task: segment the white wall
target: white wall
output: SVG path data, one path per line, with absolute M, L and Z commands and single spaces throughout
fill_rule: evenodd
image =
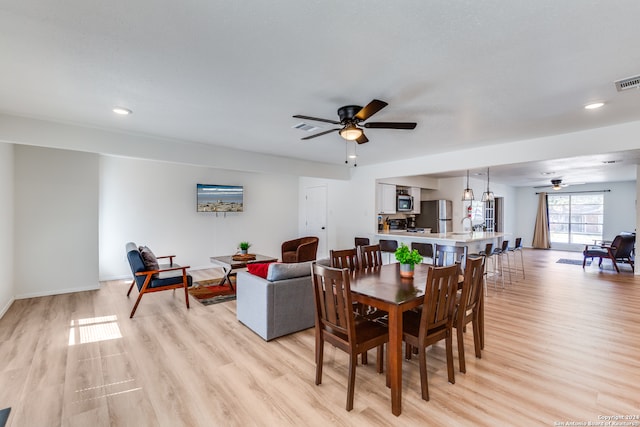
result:
M 16 298 L 22 298 L 94 289 L 99 287 L 98 276 L 98 155 L 73 151 L 15 145 L 15 232 L 15 288 Z
M 194 268 L 210 267 L 209 257 L 234 254 L 240 241 L 252 242 L 250 252 L 280 257 L 281 242 L 298 236 L 298 178 L 294 176 L 243 172 L 155 161 L 109 156 L 100 156 L 100 280 L 129 277 L 131 273 L 126 259 L 125 244 L 130 241 L 150 247 L 156 255 L 177 255 L 176 263 Z M 196 183 L 244 185 L 244 212 L 221 214 L 196 212 Z
M 608 189 L 612 191 L 604 193 L 604 210 L 603 239 L 612 240 L 620 231 L 636 231 L 636 182 L 629 182 L 613 182 L 575 186 L 559 191 L 588 191 Z M 539 196 L 535 193 L 541 191 L 530 187 L 516 189 L 517 208 L 516 213 L 516 233 L 523 237 L 523 243 L 524 247 L 531 247 Z M 580 251 L 584 249 L 584 245 L 562 245 L 554 244 L 551 249 L 556 249 Z
M 11 144 L 0 143 L 0 199 L 2 202 L 0 204 L 0 319 L 8 309 L 12 303 L 15 295 L 14 282 L 14 255 L 13 251 L 14 235 L 14 146 Z

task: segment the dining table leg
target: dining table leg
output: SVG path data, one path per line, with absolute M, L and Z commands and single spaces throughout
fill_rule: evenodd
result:
M 392 413 L 398 417 L 401 413 L 402 374 L 402 329 L 402 313 L 398 307 L 394 307 L 388 311 L 389 315 L 389 321 L 388 323 L 389 331 L 388 355 L 389 363 L 388 367 L 389 371 L 389 378 L 391 391 Z

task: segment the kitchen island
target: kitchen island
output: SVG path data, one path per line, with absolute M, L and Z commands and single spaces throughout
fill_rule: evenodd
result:
M 382 231 L 374 234 L 374 240 L 385 239 L 393 239 L 398 241 L 398 244 L 403 243 L 410 247 L 412 242 L 426 243 L 455 246 L 467 246 L 470 253 L 476 253 L 485 249 L 486 243 L 493 243 L 494 248 L 501 244 L 507 234 L 498 232 L 458 232 L 438 233 L 410 232 L 403 230 L 391 230 L 387 232 Z

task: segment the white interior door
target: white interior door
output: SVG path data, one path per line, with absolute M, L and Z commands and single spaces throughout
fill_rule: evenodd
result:
M 328 232 L 327 227 L 327 186 L 318 186 L 316 187 L 307 187 L 305 190 L 305 234 L 309 236 L 315 236 L 319 238 L 317 258 L 320 259 L 328 256 L 327 241 Z

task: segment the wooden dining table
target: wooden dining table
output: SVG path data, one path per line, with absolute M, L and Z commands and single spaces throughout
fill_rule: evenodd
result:
M 403 312 L 419 306 L 423 304 L 426 281 L 429 264 L 415 264 L 414 277 L 409 279 L 400 277 L 399 263 L 395 263 L 373 268 L 351 272 L 350 283 L 353 300 L 388 312 L 389 343 L 387 349 L 389 382 L 390 380 L 392 413 L 398 417 L 401 413 L 402 373 Z

